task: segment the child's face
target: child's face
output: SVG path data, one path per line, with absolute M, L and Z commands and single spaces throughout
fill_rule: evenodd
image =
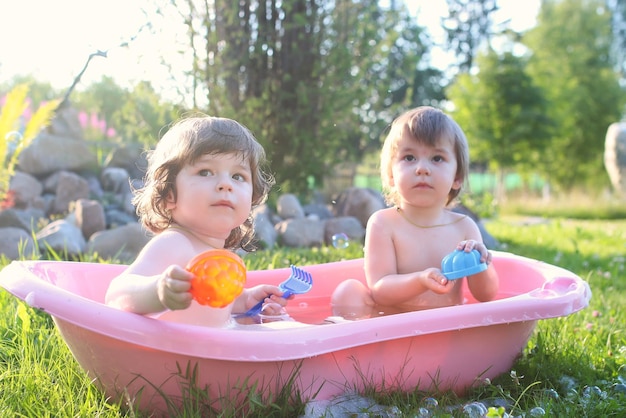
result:
M 442 140 L 434 146 L 421 143 L 405 134 L 399 141 L 396 154 L 393 158 L 391 166 L 392 171 L 391 186 L 396 188 L 401 200 L 409 204 L 422 207 L 445 206 L 451 189 L 459 189 L 463 183 L 456 178 L 457 163 L 452 141 Z
M 251 168 L 249 162 L 237 154 L 226 154 L 210 155 L 206 154 L 197 160 L 193 165 L 185 165 L 176 177 L 176 186 L 177 196 L 175 202 L 172 195 L 167 205 L 175 222 L 198 233 L 217 238 L 226 238 L 234 228 L 238 227 L 246 220 L 250 213 L 253 189 Z

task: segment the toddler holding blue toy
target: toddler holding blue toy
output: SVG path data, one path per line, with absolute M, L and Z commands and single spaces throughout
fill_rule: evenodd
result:
M 480 262 L 487 263 L 487 268 L 467 277 L 467 283 L 473 297 L 479 301 L 488 301 L 495 298 L 500 280 L 491 262 L 492 256 L 484 244 L 478 226 L 470 217 L 451 211 L 449 206 L 459 194 L 469 175 L 469 151 L 466 137 L 459 125 L 443 111 L 427 106 L 408 110 L 393 122 L 384 143 L 381 154 L 381 173 L 384 194 L 388 204 L 393 206 L 377 211 L 369 218 L 366 230 L 364 253 L 364 264 L 367 287 L 357 280 L 349 279 L 339 284 L 332 297 L 333 313 L 349 320 L 392 313 L 463 304 L 462 279 L 449 281 L 440 269 L 443 258 L 454 250 L 469 252 L 476 250 L 480 255 Z

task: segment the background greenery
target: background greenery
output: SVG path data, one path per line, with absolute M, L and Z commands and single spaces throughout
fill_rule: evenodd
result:
M 267 150 L 282 191 L 306 195 L 314 188 L 318 189 L 335 176 L 338 163 L 362 164 L 371 154 L 375 160 L 385 128 L 402 110 L 419 105 L 435 105 L 449 110 L 467 132 L 475 170 L 488 170 L 500 179 L 513 171 L 525 179 L 539 174 L 555 192 L 583 188 L 589 192 L 608 189 L 609 183 L 603 165 L 603 141 L 609 124 L 623 118 L 625 100 L 626 0 L 543 0 L 535 27 L 524 33 L 514 33 L 507 22 L 494 22 L 497 0 L 448 0 L 449 14 L 440 21 L 446 33 L 445 43 L 436 44 L 427 30 L 417 24 L 403 2 L 320 0 L 255 1 L 204 3 L 181 0 L 166 2 L 155 0 L 155 9 L 146 11 L 146 16 L 180 19 L 188 29 L 188 42 L 180 47 L 189 64 L 185 73 L 171 73 L 180 85 L 179 101 L 163 100 L 158 87 L 144 81 L 127 90 L 108 78 L 87 87 L 77 83 L 69 98 L 78 109 L 95 113 L 118 132 L 114 138 L 102 138 L 92 133 L 90 139 L 122 144 L 137 143 L 150 148 L 164 127 L 181 115 L 194 110 L 237 119 L 252 129 Z M 28 81 L 34 106 L 64 94 L 23 74 L 11 84 Z M 448 62 L 434 62 L 433 57 L 438 48 L 454 57 Z M 12 85 L 0 86 L 0 91 L 8 91 Z

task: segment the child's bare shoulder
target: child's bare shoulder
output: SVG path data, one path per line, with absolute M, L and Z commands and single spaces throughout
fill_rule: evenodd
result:
M 450 214 L 453 224 L 464 231 L 466 236 L 469 234 L 470 236 L 478 231 L 478 226 L 474 219 L 470 216 L 463 213 L 453 212 L 451 210 Z
M 383 208 L 385 209 L 380 209 L 371 214 L 368 220 L 368 224 L 388 224 L 392 220 L 397 209 L 393 208 Z
M 143 249 L 141 253 L 142 257 L 150 257 L 154 259 L 164 259 L 169 262 L 166 264 L 179 264 L 182 260 L 187 261 L 195 255 L 194 249 L 190 241 L 183 233 L 168 229 L 154 236 Z M 171 250 L 176 249 L 175 252 Z

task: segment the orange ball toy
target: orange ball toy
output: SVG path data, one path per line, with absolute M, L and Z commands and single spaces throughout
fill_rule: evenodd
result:
M 236 254 L 227 250 L 216 249 L 204 252 L 194 257 L 188 264 L 186 268 L 189 272 L 193 273 L 195 277 L 191 281 L 191 292 L 195 300 L 200 304 L 220 308 L 224 307 L 231 303 L 243 290 L 246 280 L 246 268 L 242 259 Z

